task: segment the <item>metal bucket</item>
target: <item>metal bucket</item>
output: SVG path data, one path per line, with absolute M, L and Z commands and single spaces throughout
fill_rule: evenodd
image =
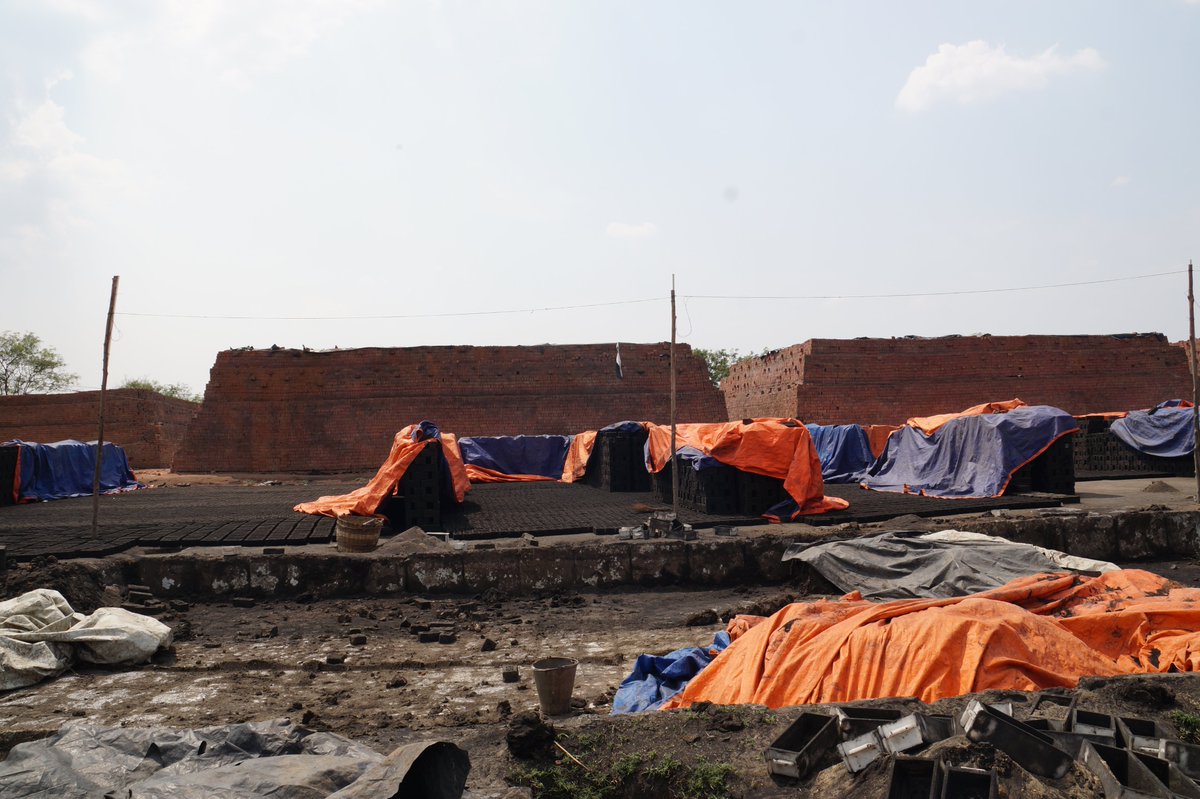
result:
M 542 659 L 533 663 L 532 667 L 534 679 L 542 712 L 548 716 L 561 716 L 570 713 L 572 695 L 578 661 L 572 658 L 555 657 Z
M 370 552 L 377 548 L 383 520 L 377 518 L 347 515 L 336 517 L 336 541 L 338 550 L 344 552 Z

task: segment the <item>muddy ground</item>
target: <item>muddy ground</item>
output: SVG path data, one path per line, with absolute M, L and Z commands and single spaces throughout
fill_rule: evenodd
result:
M 611 717 L 611 696 L 638 654 L 708 643 L 730 613 L 769 613 L 813 589 L 810 584 L 718 590 L 658 589 L 582 593 L 513 600 L 485 596 L 365 598 L 315 601 L 257 601 L 251 608 L 222 602 L 178 604 L 160 617 L 176 631 L 175 649 L 147 666 L 117 671 L 82 668 L 40 685 L 0 695 L 0 752 L 18 741 L 51 733 L 64 721 L 81 717 L 106 725 L 192 727 L 287 717 L 314 729 L 334 731 L 386 751 L 409 741 L 430 738 L 452 741 L 471 753 L 470 789 L 496 797 L 513 785 L 531 787 L 535 796 L 880 796 L 887 777 L 883 763 L 854 778 L 836 764 L 803 783 L 769 777 L 763 762 L 764 751 L 801 709 L 717 708 Z M 1083 702 L 1097 709 L 1166 721 L 1171 710 L 1200 713 L 1200 683 L 1190 674 L 1090 682 L 1079 690 Z M 1094 779 L 1079 769 L 1054 786 L 1031 777 L 999 754 L 961 739 L 945 743 L 956 759 L 1001 767 L 1007 796 L 1095 796 Z M 552 721 L 553 735 L 528 712 L 538 706 L 529 665 L 540 657 L 564 655 L 579 659 L 573 715 Z M 1189 562 L 1138 564 L 1187 585 L 1200 585 L 1200 564 Z M 960 711 L 965 698 L 939 702 L 939 712 Z M 505 683 L 503 670 L 517 666 L 519 680 Z

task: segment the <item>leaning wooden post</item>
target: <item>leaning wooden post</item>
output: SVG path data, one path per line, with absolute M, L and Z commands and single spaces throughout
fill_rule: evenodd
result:
M 1189 355 L 1189 364 L 1192 377 L 1193 427 L 1193 461 L 1197 488 L 1196 501 L 1200 503 L 1200 393 L 1198 387 L 1195 317 L 1195 306 L 1193 272 L 1193 265 L 1189 259 L 1188 273 L 1189 333 L 1188 351 Z
M 112 285 L 106 327 L 103 352 L 102 379 L 100 392 L 97 446 L 93 483 L 93 503 L 91 528 L 93 537 L 97 534 L 98 528 L 99 493 L 104 441 L 104 419 L 109 363 L 110 347 L 119 279 L 119 275 L 112 278 Z

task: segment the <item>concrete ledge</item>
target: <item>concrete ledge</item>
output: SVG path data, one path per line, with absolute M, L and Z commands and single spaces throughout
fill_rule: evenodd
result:
M 368 554 L 340 553 L 327 546 L 293 547 L 273 556 L 252 548 L 195 549 L 173 554 L 126 554 L 112 558 L 74 561 L 63 567 L 74 581 L 85 577 L 97 595 L 104 586 L 143 583 L 161 597 L 226 598 L 234 596 L 291 597 L 305 594 L 322 598 L 368 594 L 473 594 L 491 591 L 507 596 L 527 596 L 585 589 L 675 585 L 718 587 L 747 584 L 776 584 L 795 579 L 807 580 L 813 574 L 799 561 L 782 562 L 782 553 L 795 539 L 816 540 L 833 535 L 867 534 L 888 528 L 886 524 L 865 529 L 814 528 L 792 525 L 748 529 L 740 537 L 720 538 L 709 535 L 693 543 L 669 540 L 627 541 L 608 539 L 545 542 L 541 547 L 516 546 L 404 554 L 391 548 Z M 990 534 L 1083 556 L 1128 563 L 1141 559 L 1200 558 L 1200 512 L 1146 509 L 1107 513 L 1059 513 L 1025 516 L 956 518 L 939 525 Z M 52 574 L 42 584 L 54 588 Z

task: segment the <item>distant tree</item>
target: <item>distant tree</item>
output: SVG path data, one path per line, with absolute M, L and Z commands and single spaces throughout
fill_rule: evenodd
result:
M 136 379 L 126 379 L 121 388 L 145 390 L 156 392 L 165 396 L 195 402 L 202 402 L 202 395 L 192 391 L 190 387 L 183 383 L 171 384 L 166 384 L 147 378 L 138 378 Z
M 704 359 L 707 365 L 712 380 L 718 387 L 728 377 L 731 365 L 751 358 L 764 356 L 772 352 L 768 347 L 758 352 L 742 354 L 737 349 L 712 349 L 694 348 L 693 353 Z
M 77 375 L 64 371 L 65 361 L 55 350 L 43 346 L 39 337 L 31 333 L 18 333 L 9 331 L 0 333 L 0 395 L 16 395 L 38 393 L 51 393 L 65 390 L 77 380 Z

